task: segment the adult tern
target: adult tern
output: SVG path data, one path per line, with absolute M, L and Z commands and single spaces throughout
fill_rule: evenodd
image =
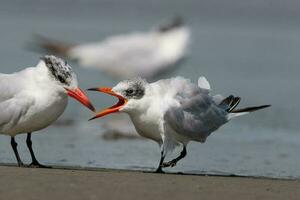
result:
M 176 17 L 169 23 L 146 32 L 135 32 L 121 35 L 111 36 L 99 42 L 84 43 L 75 45 L 60 41 L 56 41 L 45 37 L 38 37 L 37 43 L 41 48 L 58 55 L 77 61 L 82 67 L 98 69 L 107 74 L 115 78 L 122 79 L 132 78 L 138 76 L 148 79 L 155 79 L 155 77 L 165 71 L 168 71 L 174 67 L 185 56 L 190 37 L 190 29 L 183 22 L 181 18 Z
M 26 142 L 30 152 L 32 160 L 31 167 L 45 167 L 38 162 L 32 148 L 31 133 L 45 128 L 54 122 L 64 111 L 67 105 L 69 96 L 75 99 L 93 111 L 95 110 L 88 98 L 80 88 L 78 87 L 77 78 L 69 65 L 62 59 L 52 56 L 43 56 L 35 67 L 30 67 L 18 72 L 10 74 L 0 74 L 0 134 L 11 136 L 11 144 L 19 166 L 24 166 L 24 165 L 20 158 L 17 148 L 17 144 L 14 137 L 19 134 L 27 133 L 27 137 Z

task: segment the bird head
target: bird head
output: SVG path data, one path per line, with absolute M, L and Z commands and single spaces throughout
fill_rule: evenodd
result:
M 73 71 L 70 65 L 65 61 L 64 60 L 51 55 L 50 56 L 46 55 L 40 59 L 42 60 L 49 71 L 50 78 L 54 84 L 69 96 L 75 99 L 88 108 L 93 111 L 95 111 L 95 109 L 89 99 L 86 95 L 78 86 L 77 76 L 76 75 Z
M 99 112 L 92 118 L 89 120 L 92 120 L 109 114 L 123 111 L 125 112 L 134 109 L 138 106 L 139 101 L 144 97 L 146 89 L 147 83 L 144 79 L 138 78 L 133 78 L 135 79 L 126 80 L 119 82 L 116 86 L 112 88 L 108 87 L 93 88 L 87 89 L 93 91 L 97 91 L 105 93 L 109 95 L 114 96 L 118 98 L 118 102 L 114 105 Z

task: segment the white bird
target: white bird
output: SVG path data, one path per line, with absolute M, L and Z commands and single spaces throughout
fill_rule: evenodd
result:
M 18 72 L 10 74 L 0 74 L 0 134 L 11 136 L 11 145 L 13 149 L 19 166 L 24 166 L 24 165 L 20 158 L 17 148 L 17 144 L 14 137 L 19 134 L 27 133 L 27 137 L 26 142 L 31 154 L 32 160 L 31 167 L 45 167 L 38 162 L 32 149 L 31 133 L 42 129 L 53 123 L 64 111 L 68 102 L 68 96 L 71 96 L 90 109 L 94 111 L 95 110 L 88 98 L 80 88 L 78 87 L 77 78 L 69 65 L 62 59 L 51 56 L 44 56 L 35 67 L 30 67 Z
M 161 158 L 156 172 L 163 172 L 161 167 L 173 167 L 181 159 L 186 156 L 186 146 L 191 141 L 197 141 L 203 143 L 209 135 L 231 119 L 238 116 L 271 106 L 267 105 L 238 109 L 234 109 L 240 101 L 240 97 L 235 97 L 231 95 L 225 98 L 220 95 L 211 96 L 210 91 L 210 85 L 204 77 L 200 77 L 198 81 L 198 86 L 190 82 L 190 80 L 179 77 L 162 80 L 150 84 L 140 78 L 122 81 L 112 88 L 94 88 L 88 89 L 106 93 L 113 96 L 116 96 L 119 100 L 117 104 L 96 114 L 92 119 L 104 116 L 111 113 L 120 112 L 128 113 L 138 133 L 142 136 L 153 140 L 157 142 L 161 148 Z M 167 153 L 173 150 L 177 145 L 182 145 L 183 149 L 180 155 L 169 162 L 164 163 L 164 159 Z
M 165 71 L 169 71 L 173 67 L 184 57 L 190 38 L 190 31 L 188 27 L 184 25 L 180 18 L 174 18 L 172 22 L 168 24 L 147 32 L 135 32 L 128 34 L 113 36 L 107 38 L 102 41 L 75 45 L 70 45 L 63 42 L 55 41 L 41 36 L 37 44 L 44 49 L 53 53 L 64 56 L 69 59 L 76 60 L 82 67 L 98 69 L 106 73 L 115 78 L 124 79 L 140 76 L 144 78 L 151 79 Z

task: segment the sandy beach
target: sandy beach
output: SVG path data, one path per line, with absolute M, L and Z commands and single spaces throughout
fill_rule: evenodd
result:
M 214 176 L 167 174 L 160 174 L 131 171 L 95 169 L 61 169 L 57 168 L 53 169 L 20 168 L 9 166 L 1 166 L 0 169 L 0 194 L 1 198 L 8 200 L 27 199 L 33 200 L 38 199 L 50 200 L 55 199 L 71 199 L 75 200 L 92 199 L 123 199 L 127 200 L 138 199 L 151 200 L 170 199 L 174 200 L 179 199 L 221 199 L 225 200 L 237 199 L 241 199 L 245 200 L 250 199 L 270 199 L 274 200 L 279 199 L 299 199 L 300 193 L 300 180 L 288 180 L 241 177 L 228 177 Z

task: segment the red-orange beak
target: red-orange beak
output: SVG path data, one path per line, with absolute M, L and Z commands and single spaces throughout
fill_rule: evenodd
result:
M 72 89 L 64 88 L 67 90 L 67 94 L 71 97 L 75 99 L 88 108 L 94 112 L 96 111 L 92 104 L 87 96 L 80 88 Z
M 125 105 L 128 101 L 128 100 L 112 91 L 112 88 L 102 87 L 104 88 L 92 88 L 87 90 L 103 92 L 104 93 L 117 97 L 119 101 L 114 105 L 108 108 L 103 110 L 103 111 L 97 113 L 93 118 L 92 118 L 88 120 L 92 120 L 112 113 L 119 112 L 120 109 L 125 106 Z

